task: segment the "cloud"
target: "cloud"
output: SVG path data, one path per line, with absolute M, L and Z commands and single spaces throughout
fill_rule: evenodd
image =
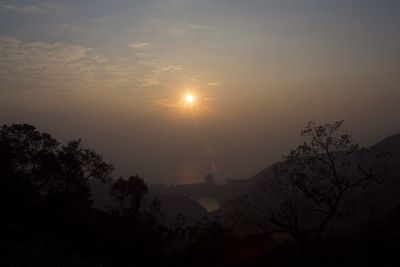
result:
M 179 73 L 184 70 L 184 66 L 176 64 L 169 64 L 166 60 L 162 59 L 156 59 L 158 60 L 138 61 L 139 68 L 143 70 L 147 70 L 148 71 L 143 71 L 140 80 L 140 84 L 146 87 L 155 86 L 163 84 L 167 84 L 173 80 L 178 80 L 184 76 L 183 73 Z
M 145 48 L 149 46 L 149 43 L 145 42 L 136 42 L 129 45 L 130 48 L 141 49 Z
M 137 89 L 159 86 L 164 87 L 168 84 L 176 82 L 184 74 L 182 65 L 172 63 L 162 59 L 143 61 L 127 60 L 127 58 L 108 58 L 87 47 L 63 43 L 52 43 L 36 41 L 24 41 L 14 37 L 0 36 L 0 90 L 34 90 L 62 92 L 70 92 L 82 90 L 95 90 L 127 92 Z
M 14 89 L 19 88 L 23 89 L 34 88 L 45 90 L 68 89 L 119 89 L 130 87 L 138 84 L 137 75 L 137 70 L 132 66 L 117 60 L 113 61 L 106 58 L 96 53 L 92 49 L 81 46 L 61 43 L 29 42 L 25 42 L 13 37 L 3 37 L 0 37 L 0 87 L 3 89 L 8 87 Z
M 208 82 L 207 85 L 210 86 L 220 86 L 220 83 L 216 82 Z
M 19 5 L 8 3 L 0 3 L 0 9 L 6 10 L 23 13 L 47 13 L 56 12 L 60 11 L 60 7 L 56 5 L 47 3 L 40 3 L 36 5 L 29 4 L 23 5 Z
M 80 29 L 79 27 L 66 24 L 63 24 L 59 26 L 60 29 L 64 31 L 73 32 L 75 32 L 79 30 Z
M 162 70 L 165 71 L 171 71 L 169 70 L 176 71 L 181 70 L 184 68 L 180 65 L 170 65 L 162 67 Z
M 166 28 L 166 32 L 170 35 L 177 36 L 179 36 L 187 34 L 198 34 L 207 27 L 204 25 L 190 23 L 179 21 L 174 21 Z
M 165 43 L 169 38 L 195 37 L 200 35 L 207 34 L 210 27 L 205 25 L 186 22 L 185 21 L 171 20 L 156 18 L 152 17 L 148 17 L 136 22 L 134 27 L 131 28 L 130 32 L 135 35 L 136 38 L 138 36 L 143 39 L 152 41 L 157 40 L 157 42 Z

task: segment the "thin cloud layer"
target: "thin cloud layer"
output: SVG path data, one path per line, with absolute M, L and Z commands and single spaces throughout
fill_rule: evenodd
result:
M 202 155 L 194 147 L 218 143 L 220 161 L 204 159 L 205 168 L 215 162 L 218 166 L 218 178 L 247 177 L 265 166 L 272 156 L 283 153 L 282 149 L 291 147 L 286 142 L 307 120 L 328 121 L 344 119 L 360 131 L 370 133 L 367 142 L 395 132 L 399 123 L 399 77 L 398 73 L 400 38 L 398 33 L 400 1 L 385 1 L 384 6 L 367 1 L 320 1 L 298 0 L 295 5 L 282 1 L 148 0 L 123 1 L 13 0 L 0 0 L 0 120 L 12 122 L 21 121 L 37 124 L 47 121 L 49 132 L 58 129 L 69 140 L 72 134 L 64 129 L 67 122 L 63 117 L 71 117 L 70 130 L 74 130 L 79 138 L 84 127 L 100 145 L 109 144 L 109 157 L 125 152 L 115 163 L 122 165 L 123 172 L 142 171 L 151 181 L 162 180 L 174 181 L 175 166 L 182 166 L 187 160 L 202 161 Z M 186 92 L 196 96 L 197 102 L 190 106 L 183 102 Z M 110 125 L 114 125 L 111 134 L 101 135 L 97 129 L 105 129 Z M 150 146 L 158 153 L 153 157 L 143 158 Z M 83 116 L 96 113 L 98 120 L 83 120 Z M 194 176 L 202 177 L 204 173 L 192 170 Z M 31 102 L 37 113 L 27 111 Z M 143 134 L 141 140 L 135 139 L 139 129 Z M 131 149 L 127 149 L 126 140 L 132 141 Z M 54 115 L 57 110 L 65 115 L 58 117 Z M 171 159 L 170 153 L 182 155 Z
M 31 87 L 35 87 L 68 88 L 79 86 L 79 88 L 116 87 L 132 81 L 133 76 L 129 69 L 123 66 L 111 62 L 105 58 L 93 52 L 90 48 L 86 48 L 81 46 L 59 43 L 52 44 L 43 42 L 24 42 L 13 37 L 0 37 L 0 81 L 12 83 L 15 88 L 25 87 L 26 90 Z
M 37 13 L 41 14 L 46 13 L 57 12 L 61 10 L 61 7 L 58 6 L 53 4 L 47 3 L 42 3 L 44 2 L 38 4 L 32 5 L 34 4 L 22 4 L 18 5 L 13 3 L 0 3 L 0 10 L 6 10 L 14 12 L 27 13 Z
M 20 40 L 14 37 L 6 37 L 2 36 L 0 40 L 0 84 L 9 84 L 9 87 L 14 89 L 19 88 L 23 89 L 36 88 L 56 90 L 57 89 L 70 89 L 74 88 L 85 89 L 105 89 L 120 90 L 127 89 L 131 90 L 136 88 L 153 86 L 162 84 L 169 75 L 164 75 L 165 72 L 175 72 L 181 70 L 183 67 L 179 65 L 173 65 L 161 60 L 155 61 L 144 61 L 132 62 L 119 58 L 111 60 L 93 51 L 93 49 L 81 46 L 62 43 L 53 43 L 25 41 Z
M 129 45 L 130 48 L 140 49 L 143 49 L 149 46 L 149 43 L 145 42 L 136 42 Z

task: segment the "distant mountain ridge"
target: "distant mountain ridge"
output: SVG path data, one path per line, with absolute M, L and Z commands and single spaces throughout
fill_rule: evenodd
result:
M 212 184 L 203 183 L 188 185 L 161 185 L 163 186 L 149 185 L 151 195 L 156 195 L 165 203 L 163 207 L 166 211 L 172 215 L 179 213 L 190 218 L 190 221 L 206 215 L 205 209 L 199 207 L 198 203 L 193 200 L 205 197 L 209 197 L 215 199 L 221 205 L 226 201 L 236 199 L 245 195 L 251 194 L 259 189 L 264 181 L 273 175 L 273 170 L 276 163 L 270 165 L 251 177 L 244 179 L 232 179 L 226 180 L 226 183 L 221 185 L 212 183 Z M 375 198 L 375 202 L 378 209 L 382 214 L 387 214 L 400 205 L 400 134 L 396 134 L 388 137 L 370 147 L 377 151 L 388 152 L 391 154 L 391 162 L 388 176 L 382 185 L 378 185 L 372 189 Z M 93 186 L 94 199 L 104 205 L 104 199 L 109 198 L 100 195 L 105 194 L 106 190 L 99 190 L 98 186 Z M 217 211 L 212 213 L 222 215 L 224 211 Z
M 378 147 L 383 150 L 393 153 L 400 152 L 400 134 L 396 134 L 390 136 L 375 144 L 374 147 Z
M 381 183 L 371 185 L 369 189 L 371 196 L 371 205 L 376 218 L 384 218 L 388 216 L 393 212 L 400 209 L 400 134 L 394 134 L 371 146 L 370 154 L 373 158 L 375 154 L 388 154 L 385 163 L 387 163 L 387 175 Z M 276 163 L 269 166 L 250 178 L 242 180 L 237 184 L 241 185 L 230 193 L 232 197 L 236 197 L 241 192 L 242 196 L 256 194 L 263 185 L 266 180 L 273 175 L 273 170 Z M 223 208 L 213 213 L 214 216 L 223 216 L 228 211 Z M 224 184 L 225 190 L 231 190 Z M 226 191 L 224 195 L 228 195 Z
M 273 163 L 253 176 L 246 179 L 238 180 L 233 180 L 221 186 L 226 188 L 221 191 L 229 190 L 228 191 L 233 189 L 232 194 L 225 193 L 226 196 L 230 195 L 233 196 L 237 196 L 241 191 L 244 195 L 248 189 L 254 189 L 258 188 L 263 181 L 267 178 L 272 176 L 274 167 L 277 163 Z M 383 152 L 387 152 L 391 154 L 391 162 L 397 162 L 400 166 L 400 134 L 396 134 L 388 137 L 370 147 L 378 151 Z M 399 183 L 400 185 L 400 170 L 397 170 L 395 163 L 391 168 L 389 178 L 393 181 L 394 176 L 398 177 Z M 236 183 L 238 185 L 236 189 L 233 185 Z M 400 186 L 399 191 L 400 193 Z

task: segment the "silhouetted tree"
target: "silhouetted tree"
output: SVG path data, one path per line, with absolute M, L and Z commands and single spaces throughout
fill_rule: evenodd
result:
M 310 122 L 302 132 L 302 136 L 309 139 L 290 153 L 284 161 L 275 166 L 275 176 L 270 188 L 275 196 L 276 204 L 269 209 L 270 219 L 276 230 L 290 233 L 295 239 L 315 244 L 328 229 L 334 217 L 343 218 L 348 218 L 353 215 L 360 196 L 360 191 L 368 196 L 368 186 L 372 183 L 379 183 L 383 177 L 381 170 L 366 149 L 361 149 L 358 144 L 353 142 L 350 134 L 342 129 L 343 121 L 320 125 Z
M 81 140 L 75 140 L 68 143 L 67 145 L 60 148 L 57 153 L 57 157 L 59 164 L 60 172 L 61 176 L 58 176 L 51 184 L 53 193 L 55 189 L 56 195 L 62 195 L 71 202 L 74 201 L 79 201 L 82 203 L 75 203 L 78 205 L 82 205 L 85 200 L 91 205 L 90 194 L 90 190 L 88 182 L 91 180 L 96 180 L 105 183 L 112 181 L 110 175 L 113 170 L 113 166 L 104 162 L 102 156 L 91 150 L 82 148 Z M 57 185 L 54 189 L 54 182 Z
M 162 224 L 163 214 L 160 201 L 157 199 L 149 199 L 148 194 L 148 187 L 142 178 L 137 175 L 124 179 L 121 177 L 112 183 L 110 187 L 110 193 L 116 205 L 110 207 L 108 211 L 109 221 L 106 230 L 107 239 L 113 245 L 110 245 L 110 252 L 118 265 L 131 266 L 132 262 L 137 263 L 160 266 L 160 262 L 167 266 L 169 264 L 164 255 L 166 248 L 168 229 Z
M 122 214 L 126 216 L 137 217 L 140 209 L 143 203 L 144 199 L 148 192 L 148 188 L 143 179 L 138 176 L 131 176 L 126 180 L 121 177 L 111 185 L 111 195 L 116 201 L 118 205 L 119 210 Z
M 368 205 L 370 197 L 368 188 L 372 183 L 379 183 L 384 176 L 384 171 L 379 163 L 381 157 L 376 153 L 360 148 L 358 144 L 353 142 L 350 134 L 342 129 L 343 121 L 339 121 L 332 124 L 325 124 L 319 125 L 311 121 L 301 133 L 307 140 L 291 152 L 282 162 L 275 165 L 273 177 L 266 177 L 265 185 L 257 196 L 248 196 L 233 202 L 233 206 L 237 204 L 235 212 L 240 211 L 241 221 L 270 233 L 287 233 L 299 243 L 300 253 L 300 260 L 310 259 L 316 246 L 324 234 L 332 230 L 332 223 L 338 219 L 351 219 L 360 205 Z
M 90 196 L 88 183 L 90 179 L 99 180 L 103 182 L 110 182 L 110 175 L 113 170 L 113 166 L 104 162 L 101 156 L 95 152 L 88 149 L 83 149 L 80 140 L 72 141 L 65 146 L 60 146 L 60 144 L 48 134 L 39 132 L 34 126 L 24 124 L 8 125 L 3 126 L 0 131 L 0 171 L 2 187 L 5 191 L 5 195 L 15 189 L 17 194 L 30 191 L 31 194 L 37 194 L 38 197 L 57 196 L 63 195 L 66 201 L 69 195 L 74 195 L 71 199 L 90 202 Z
M 7 257 L 2 258 L 8 266 L 7 256 L 23 265 L 23 260 L 28 260 L 27 264 L 34 264 L 39 258 L 44 259 L 59 258 L 72 259 L 77 250 L 90 248 L 84 244 L 90 243 L 87 228 L 87 219 L 93 214 L 89 183 L 91 179 L 109 182 L 113 166 L 104 162 L 101 156 L 93 151 L 82 148 L 81 140 L 73 141 L 63 146 L 48 134 L 39 132 L 34 126 L 23 124 L 15 124 L 10 126 L 5 125 L 0 128 L 0 203 L 2 219 L 0 225 L 2 240 L 1 249 Z M 49 255 L 44 255 L 45 251 L 49 251 Z
M 186 250 L 186 265 L 193 266 L 209 266 L 214 264 L 218 265 L 217 263 L 221 260 L 224 254 L 228 254 L 235 245 L 238 240 L 234 236 L 232 230 L 223 226 L 220 216 L 212 219 L 204 218 L 195 225 L 187 227 L 187 236 L 188 242 Z
M 0 166 L 1 184 L 2 196 L 9 195 L 8 193 L 16 193 L 17 189 L 20 193 L 39 192 L 45 182 L 49 177 L 54 175 L 57 170 L 57 156 L 56 154 L 59 143 L 48 134 L 43 134 L 36 130 L 34 126 L 23 124 L 10 126 L 4 125 L 0 131 Z

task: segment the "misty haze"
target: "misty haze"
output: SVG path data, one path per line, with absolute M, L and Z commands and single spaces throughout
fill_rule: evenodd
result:
M 400 2 L 392 0 L 348 0 L 328 1 L 306 0 L 127 0 L 65 1 L 0 0 L 0 126 L 1 266 L 399 266 L 400 232 L 400 33 Z

